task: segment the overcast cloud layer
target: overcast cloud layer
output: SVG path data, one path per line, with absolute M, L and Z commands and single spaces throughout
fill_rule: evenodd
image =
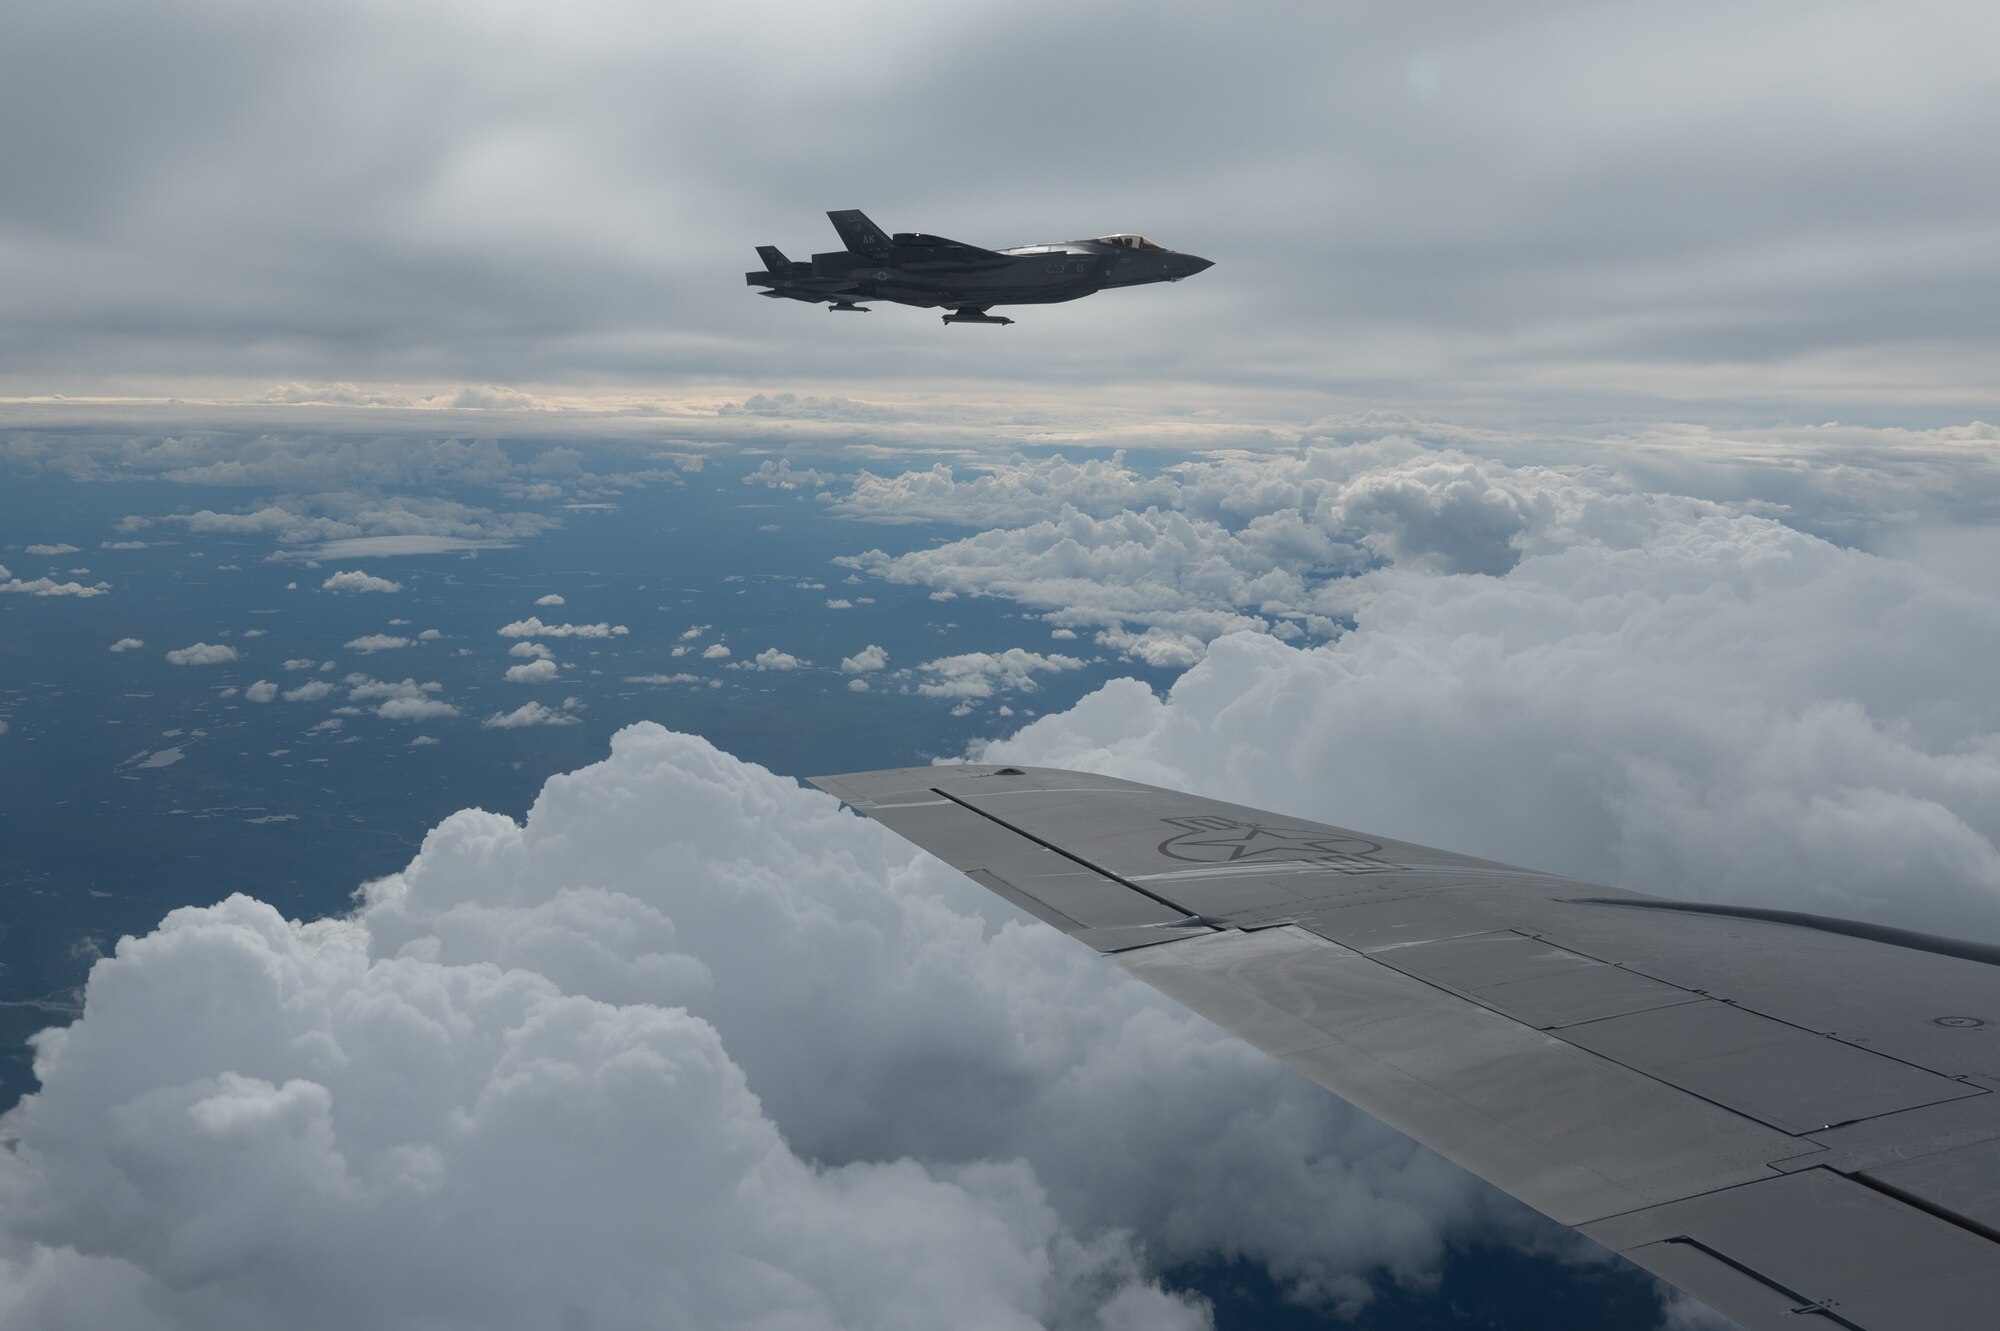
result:
M 1639 9 L 1568 3 L 1473 7 L 1029 3 L 1006 9 L 775 3 L 698 12 L 632 3 L 198 6 L 28 0 L 0 57 L 0 117 L 17 131 L 0 198 L 0 363 L 16 393 L 333 379 L 365 403 L 378 383 L 601 383 L 908 380 L 1171 381 L 1197 406 L 1204 383 L 1322 389 L 1384 406 L 1450 402 L 1550 414 L 1623 415 L 1636 403 L 1844 406 L 1915 422 L 1991 411 L 2000 175 L 1982 168 L 2000 131 L 1996 11 L 1974 0 Z M 1015 329 L 941 329 L 931 314 L 892 308 L 860 321 L 753 297 L 740 280 L 760 242 L 802 255 L 833 246 L 823 210 L 857 205 L 885 224 L 996 245 L 1136 229 L 1218 261 L 1196 281 L 1027 312 Z M 504 388 L 438 399 L 494 407 L 521 400 Z

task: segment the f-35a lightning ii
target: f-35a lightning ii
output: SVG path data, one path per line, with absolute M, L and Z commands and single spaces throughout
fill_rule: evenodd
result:
M 868 312 L 858 301 L 883 300 L 915 306 L 947 308 L 943 323 L 1011 324 L 1014 320 L 986 313 L 994 305 L 1065 302 L 1108 288 L 1177 281 L 1211 267 L 1211 261 L 1165 248 L 1136 234 L 1113 234 L 1090 239 L 989 250 L 925 233 L 885 233 L 859 210 L 835 210 L 827 214 L 847 248 L 813 255 L 810 264 L 792 262 L 774 246 L 757 247 L 766 270 L 746 273 L 747 284 L 765 288 L 761 296 L 828 304 L 831 311 Z

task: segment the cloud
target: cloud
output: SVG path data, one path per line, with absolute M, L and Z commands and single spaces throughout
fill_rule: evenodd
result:
M 725 645 L 716 642 L 703 649 L 701 653 L 702 659 L 717 660 L 724 660 L 731 656 L 731 650 Z
M 887 665 L 888 653 L 880 645 L 870 644 L 857 653 L 842 660 L 840 668 L 843 673 L 858 675 L 882 670 Z
M 374 709 L 375 714 L 386 719 L 406 721 L 420 721 L 460 715 L 460 709 L 454 705 L 435 698 L 401 696 L 387 699 L 378 704 Z
M 1983 666 L 2000 650 L 2000 600 L 1914 565 L 1845 549 L 1764 519 L 1657 495 L 1622 497 L 1560 541 L 1544 539 L 1504 577 L 1383 569 L 1367 576 L 1353 631 L 1326 646 L 1292 647 L 1260 634 L 1225 637 L 1161 699 L 1137 682 L 1119 682 L 981 752 L 991 758 L 1098 769 L 1660 895 L 1798 908 L 1965 936 L 2000 938 L 1999 707 Z
M 656 685 L 667 685 L 685 683 L 699 684 L 715 682 L 706 677 L 686 672 L 680 672 L 671 674 L 663 673 L 625 676 L 623 681 L 630 683 Z
M 1473 1182 L 815 793 L 653 725 L 621 731 L 607 760 L 549 782 L 524 822 L 466 809 L 433 830 L 407 869 L 370 885 L 351 916 L 301 924 L 246 896 L 176 912 L 92 971 L 86 1015 L 39 1046 L 40 1089 L 8 1120 L 0 1307 L 24 1327 L 104 1320 L 159 1329 L 236 1325 L 409 1327 L 419 1318 L 509 1328 L 623 1324 L 1112 1328 L 1205 1326 L 1204 1313 L 1155 1289 L 1155 1265 L 1223 1251 L 1277 1264 L 1287 1282 L 1333 1302 L 1366 1299 L 1365 1274 L 1386 1266 L 1417 1276 L 1452 1237 L 1493 1227 Z
M 691 641 L 702 636 L 711 630 L 712 626 L 705 624 L 692 626 L 681 633 L 680 638 L 684 641 Z
M 460 708 L 435 696 L 442 692 L 443 684 L 433 681 L 420 683 L 411 678 L 396 682 L 377 680 L 361 674 L 350 674 L 345 678 L 350 702 L 374 702 L 373 714 L 387 719 L 417 721 L 460 715 Z
M 401 583 L 359 571 L 340 571 L 331 575 L 322 582 L 322 589 L 331 591 L 349 593 L 391 593 L 403 591 Z
M 517 641 L 510 646 L 508 655 L 516 657 L 547 659 L 552 658 L 553 652 L 543 644 L 531 641 Z
M 538 598 L 534 603 L 538 606 L 550 607 L 563 605 L 567 602 L 562 595 L 555 593 L 549 593 Z
M 845 598 L 827 598 L 826 603 L 826 608 L 836 610 L 853 609 L 853 602 Z
M 628 626 L 603 623 L 581 624 L 546 624 L 536 616 L 506 624 L 497 631 L 500 636 L 518 638 L 539 637 L 600 639 L 629 634 Z
M 1039 672 L 1057 672 L 1081 669 L 1085 662 L 1067 655 L 1031 653 L 1018 647 L 999 653 L 975 652 L 926 661 L 916 669 L 923 678 L 917 689 L 923 696 L 955 698 L 965 700 L 987 698 L 1000 691 L 1032 691 L 1040 687 L 1032 676 Z
M 79 552 L 80 547 L 66 544 L 31 544 L 25 547 L 25 553 L 36 556 L 54 556 Z
M 333 692 L 336 687 L 329 681 L 315 678 L 295 688 L 284 691 L 282 695 L 286 701 L 299 702 L 317 701 Z
M 244 697 L 249 701 L 255 703 L 269 703 L 278 696 L 278 686 L 273 682 L 261 679 L 244 688 Z
M 436 737 L 428 734 L 420 734 L 410 740 L 410 747 L 421 747 L 439 744 L 443 742 Z
M 496 712 L 481 722 L 482 727 L 506 729 L 539 726 L 557 726 L 575 724 L 581 719 L 573 714 L 578 700 L 566 698 L 561 709 L 551 708 L 532 700 L 509 712 Z
M 1535 542 L 1616 503 L 1610 496 L 1571 484 L 1553 468 L 1516 467 L 1394 434 L 1355 444 L 1315 445 L 1279 457 L 1231 457 L 1181 465 L 1170 475 L 1144 481 L 1122 466 L 1096 465 L 1097 482 L 1082 493 L 1102 514 L 1079 508 L 1063 485 L 1079 469 L 1060 458 L 1015 460 L 963 484 L 943 467 L 882 482 L 877 504 L 901 503 L 907 519 L 962 520 L 987 502 L 1022 522 L 894 557 L 874 550 L 837 561 L 897 582 L 929 586 L 934 597 L 960 593 L 998 595 L 1047 612 L 1065 628 L 1100 628 L 1099 642 L 1158 667 L 1186 666 L 1217 636 L 1245 629 L 1326 638 L 1339 632 L 1354 607 L 1354 576 L 1385 564 L 1424 571 L 1502 574 Z M 1144 498 L 1142 510 L 1117 508 L 1119 498 Z
M 140 638 L 126 637 L 118 640 L 111 645 L 109 650 L 114 653 L 120 653 L 141 648 L 146 644 Z
M 4 567 L 0 568 L 0 594 L 20 594 L 44 597 L 69 597 L 89 598 L 107 594 L 111 589 L 109 583 L 101 581 L 90 586 L 75 581 L 57 582 L 47 577 L 25 580 L 9 577 Z
M 799 669 L 810 663 L 803 662 L 795 656 L 772 647 L 758 653 L 752 661 L 737 663 L 735 668 L 763 671 L 790 671 Z
M 282 668 L 287 671 L 293 671 L 315 668 L 318 663 L 312 658 L 289 658 L 282 663 Z
M 169 663 L 178 666 L 194 666 L 227 663 L 239 659 L 239 652 L 228 644 L 212 644 L 198 642 L 187 647 L 167 651 L 165 655 Z
M 768 487 L 783 490 L 825 487 L 839 478 L 836 474 L 819 471 L 808 467 L 794 467 L 788 459 L 765 460 L 741 478 L 744 485 L 762 484 Z M 725 406 L 722 413 L 729 414 L 729 409 Z
M 366 654 L 386 650 L 400 649 L 411 645 L 413 640 L 404 636 L 384 634 L 370 634 L 355 638 L 342 644 L 348 649 Z
M 559 673 L 559 666 L 553 659 L 542 658 L 509 667 L 504 673 L 505 680 L 509 682 L 534 684 L 545 683 L 555 679 Z

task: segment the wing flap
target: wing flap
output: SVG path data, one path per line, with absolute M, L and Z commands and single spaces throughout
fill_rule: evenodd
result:
M 1772 1174 L 1772 1163 L 1815 1148 L 1784 1134 L 1465 1000 L 1302 929 L 1288 926 L 1249 933 L 1226 932 L 1118 955 L 1121 967 L 1369 1112 L 1564 1223 L 1572 1225 Z
M 2000 1301 L 2000 1245 L 1827 1169 L 1815 1168 L 1581 1227 L 1584 1232 L 1754 1327 L 1833 1325 L 1877 1331 L 1931 1331 L 1989 1326 Z M 1775 1318 L 1740 1285 L 1746 1275 L 1790 1304 Z M 1713 1269 L 1718 1266 L 1733 1268 L 1734 1281 Z M 1803 1323 L 1806 1313 L 1824 1320 Z

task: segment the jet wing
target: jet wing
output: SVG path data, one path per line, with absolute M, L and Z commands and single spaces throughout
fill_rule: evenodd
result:
M 1112 778 L 1050 769 L 950 765 L 817 778 L 816 784 L 1172 997 L 1401 1131 L 1758 1331 L 1821 1326 L 1885 1331 L 1990 1326 L 2000 1305 L 2000 982 L 2000 949 L 1816 916 L 1665 901 Z

